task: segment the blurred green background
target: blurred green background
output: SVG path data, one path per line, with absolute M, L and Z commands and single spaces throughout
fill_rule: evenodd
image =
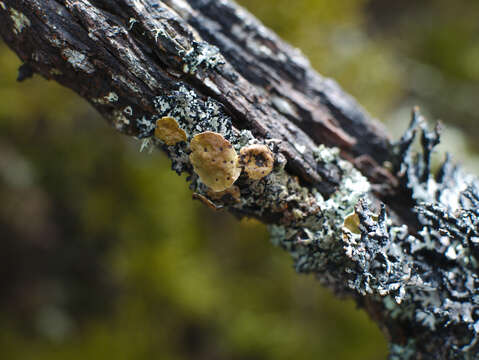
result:
M 139 153 L 139 142 L 116 134 L 82 99 L 66 89 L 37 77 L 20 84 L 15 82 L 19 60 L 0 43 L 0 310 L 0 359 L 282 359 L 384 359 L 388 348 L 378 328 L 349 300 L 338 300 L 326 289 L 322 289 L 313 277 L 295 274 L 287 254 L 269 244 L 265 226 L 249 219 L 238 222 L 226 213 L 216 213 L 193 201 L 184 179 L 169 170 L 169 161 L 162 153 Z M 479 169 L 474 152 L 479 149 L 476 105 L 479 87 L 479 2 L 435 0 L 414 1 L 346 0 L 327 1 L 303 0 L 242 0 L 243 4 L 290 43 L 302 49 L 321 74 L 334 78 L 375 116 L 384 120 L 396 136 L 407 126 L 411 106 L 418 104 L 431 119 L 441 118 L 446 125 L 444 149 L 449 149 L 473 172 Z

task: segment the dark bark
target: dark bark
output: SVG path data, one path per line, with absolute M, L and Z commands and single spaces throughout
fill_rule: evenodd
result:
M 216 0 L 117 0 L 1 0 L 0 5 L 0 34 L 24 62 L 18 80 L 26 79 L 32 71 L 72 89 L 87 100 L 120 132 L 143 139 L 145 145 L 161 147 L 171 159 L 174 171 L 191 173 L 191 186 L 197 197 L 213 207 L 225 207 L 239 216 L 253 216 L 271 225 L 272 240 L 292 253 L 298 271 L 317 273 L 320 280 L 339 293 L 352 296 L 369 312 L 391 341 L 391 358 L 473 358 L 477 353 L 476 342 L 479 312 L 477 288 L 477 212 L 478 196 L 477 181 L 446 161 L 435 180 L 430 174 L 429 161 L 432 150 L 439 140 L 438 132 L 429 132 L 415 110 L 410 128 L 398 144 L 392 144 L 383 128 L 334 82 L 317 74 L 299 51 L 286 44 L 248 13 L 232 2 Z M 252 180 L 244 172 L 235 183 L 239 192 L 219 195 L 204 185 L 189 162 L 189 143 L 196 134 L 207 131 L 218 133 L 230 142 L 237 151 L 249 144 L 267 144 L 275 159 L 274 172 L 259 180 Z M 153 136 L 156 121 L 165 116 L 172 116 L 186 133 L 186 141 L 169 146 Z M 422 131 L 423 156 L 418 158 L 411 155 L 410 146 L 418 129 Z M 373 216 L 370 207 L 380 216 Z

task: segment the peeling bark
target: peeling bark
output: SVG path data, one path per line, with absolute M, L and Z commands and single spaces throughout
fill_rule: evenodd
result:
M 430 155 L 439 140 L 438 131 L 429 132 L 416 109 L 409 129 L 398 143 L 392 144 L 385 130 L 333 81 L 316 73 L 301 53 L 285 43 L 242 8 L 227 0 L 117 0 L 1 0 L 0 5 L 0 32 L 4 40 L 24 62 L 18 80 L 26 79 L 34 72 L 72 89 L 88 101 L 121 133 L 143 139 L 143 145 L 161 148 L 171 158 L 173 171 L 190 173 L 190 186 L 197 197 L 213 208 L 227 208 L 237 216 L 253 216 L 270 225 L 273 242 L 291 252 L 297 271 L 316 273 L 320 281 L 341 294 L 354 297 L 381 327 L 390 341 L 391 359 L 475 358 L 478 352 L 479 304 L 477 271 L 479 202 L 478 181 L 446 160 L 437 177 L 430 174 Z M 206 186 L 190 164 L 190 143 L 195 135 L 214 131 L 230 147 L 228 158 L 232 161 L 245 147 L 268 148 L 274 160 L 272 172 L 250 178 L 244 168 L 231 189 L 219 193 Z M 163 117 L 173 118 L 182 137 L 168 145 L 155 135 L 156 122 Z M 419 130 L 423 154 L 417 158 L 409 149 Z M 265 160 L 255 156 L 257 168 L 261 170 Z M 211 163 L 204 168 L 223 169 Z M 219 144 L 215 150 L 221 155 L 224 150 Z M 203 156 L 208 161 L 226 160 Z M 230 166 L 247 166 L 242 161 Z

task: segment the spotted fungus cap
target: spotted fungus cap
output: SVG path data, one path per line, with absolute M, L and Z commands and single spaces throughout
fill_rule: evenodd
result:
M 215 192 L 219 192 L 228 189 L 236 180 L 239 176 L 241 172 L 238 162 L 238 157 L 236 152 L 229 141 L 225 139 L 222 135 L 214 132 L 207 131 L 194 136 L 190 144 L 191 153 L 190 160 L 193 166 L 194 170 L 199 176 L 202 182 Z
M 241 148 L 240 153 L 240 162 L 249 178 L 254 180 L 258 180 L 266 176 L 271 172 L 273 168 L 274 160 L 273 155 L 271 151 L 266 145 L 258 144 L 254 144 Z

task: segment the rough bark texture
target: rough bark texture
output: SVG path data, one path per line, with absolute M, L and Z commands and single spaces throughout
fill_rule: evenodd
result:
M 0 34 L 24 62 L 19 72 L 19 80 L 27 79 L 34 72 L 67 86 L 86 99 L 120 132 L 143 139 L 143 147 L 161 147 L 171 159 L 174 171 L 189 173 L 195 197 L 216 208 L 225 207 L 238 216 L 253 216 L 270 225 L 273 242 L 291 252 L 297 271 L 316 273 L 320 281 L 342 295 L 353 296 L 377 322 L 389 339 L 392 359 L 476 358 L 478 353 L 479 301 L 477 270 L 479 251 L 479 193 L 476 179 L 464 173 L 447 159 L 437 176 L 430 175 L 430 155 L 439 138 L 438 130 L 429 131 L 416 109 L 410 127 L 401 140 L 392 144 L 383 128 L 334 82 L 317 74 L 299 51 L 286 44 L 239 6 L 227 0 L 90 0 L 0 0 Z M 190 142 L 197 135 L 208 131 L 219 134 L 238 153 L 252 145 L 266 145 L 274 159 L 273 171 L 258 180 L 244 170 L 231 188 L 221 192 L 213 192 L 195 172 L 190 160 Z M 182 132 L 174 146 L 155 135 L 156 121 L 167 116 L 173 118 Z M 421 134 L 422 154 L 417 156 L 409 150 L 418 130 Z M 264 166 L 265 157 L 258 155 L 256 163 Z

